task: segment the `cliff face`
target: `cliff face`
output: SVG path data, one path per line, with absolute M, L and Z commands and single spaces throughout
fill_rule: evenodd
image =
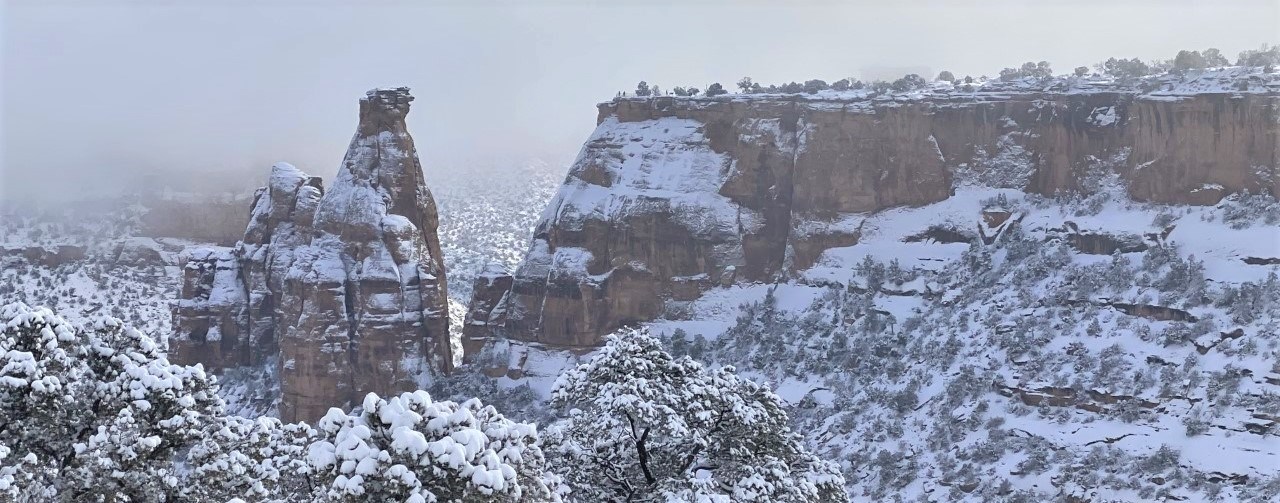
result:
M 445 273 L 436 232 L 437 212 L 404 121 L 411 99 L 406 88 L 372 90 L 360 103 L 360 123 L 335 180 L 326 193 L 318 180 L 285 163 L 274 166 L 268 186 L 258 191 L 244 238 L 234 249 L 194 249 L 186 262 L 183 295 L 175 310 L 174 354 L 182 361 L 201 361 L 214 368 L 259 364 L 278 354 L 282 420 L 314 420 L 331 406 L 341 406 L 369 392 L 388 394 L 416 388 L 415 379 L 423 369 L 450 372 L 452 359 L 448 333 Z
M 771 280 L 812 265 L 825 249 L 856 244 L 861 230 L 847 217 L 897 206 L 918 206 L 948 199 L 956 185 L 968 184 L 1015 188 L 1046 195 L 1067 191 L 1088 191 L 1092 179 L 1117 174 L 1135 200 L 1179 204 L 1213 204 L 1229 192 L 1280 193 L 1277 98 L 1274 92 L 1224 93 L 1163 96 L 1101 91 L 1097 92 L 943 95 L 903 99 L 820 99 L 780 96 L 626 99 L 601 104 L 598 125 L 575 162 L 563 187 L 542 216 L 526 259 L 511 278 L 493 277 L 477 286 L 466 326 L 466 338 L 473 342 L 500 332 L 515 339 L 567 346 L 597 345 L 602 335 L 628 323 L 654 319 L 669 301 L 690 300 L 717 284 Z

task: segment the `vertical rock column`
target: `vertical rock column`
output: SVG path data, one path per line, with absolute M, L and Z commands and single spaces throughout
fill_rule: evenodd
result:
M 387 394 L 414 389 L 423 369 L 450 372 L 452 357 L 448 330 L 446 279 L 437 233 L 438 220 L 434 201 L 426 186 L 414 144 L 406 128 L 405 117 L 413 99 L 405 88 L 371 90 L 360 102 L 360 122 L 335 180 L 317 204 L 311 245 L 294 252 L 293 265 L 284 282 L 277 331 L 280 335 L 282 404 L 281 417 L 287 421 L 318 419 L 330 407 L 356 403 L 368 392 Z
M 267 187 L 258 189 L 251 207 L 249 220 L 242 239 L 233 248 L 205 247 L 187 249 L 180 260 L 184 266 L 184 284 L 179 301 L 175 303 L 170 353 L 174 361 L 203 364 L 211 370 L 262 364 L 278 353 L 276 323 L 280 316 L 279 298 L 284 280 L 293 263 L 295 251 L 308 245 L 312 231 L 312 219 L 322 191 L 320 179 L 307 174 L 286 162 L 273 165 Z
M 248 314 L 244 331 L 247 335 L 248 344 L 253 350 L 249 358 L 244 360 L 244 364 L 261 364 L 267 354 L 273 356 L 278 353 L 278 335 L 280 328 L 276 322 L 282 318 L 283 308 L 280 303 L 285 279 L 294 264 L 296 251 L 307 246 L 313 233 L 314 215 L 323 190 L 320 178 L 310 176 L 290 164 L 278 163 L 273 166 L 268 185 L 258 192 L 243 239 L 236 246 L 240 270 L 239 278 Z

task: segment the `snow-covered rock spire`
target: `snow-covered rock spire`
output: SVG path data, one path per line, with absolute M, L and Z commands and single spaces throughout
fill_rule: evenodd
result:
M 235 304 L 196 312 L 190 309 L 176 311 L 178 353 L 199 362 L 204 354 L 218 356 L 216 366 L 246 365 L 265 361 L 253 354 L 279 355 L 282 420 L 317 420 L 331 406 L 343 407 L 370 392 L 389 395 L 418 388 L 419 375 L 450 371 L 453 359 L 448 330 L 446 278 L 437 232 L 438 214 L 405 120 L 412 97 L 406 87 L 370 90 L 361 101 L 358 127 L 332 185 L 327 188 L 290 165 L 276 165 L 269 186 L 259 192 L 243 242 L 206 266 L 210 273 L 198 276 L 183 297 L 214 298 L 206 292 L 228 291 L 238 295 L 218 295 L 217 299 Z M 224 356 L 223 348 L 247 348 L 244 358 Z M 218 338 L 210 338 L 212 321 L 237 328 L 217 327 Z M 209 321 L 194 319 L 189 313 L 204 314 Z M 241 338 L 248 340 L 221 340 L 229 334 Z

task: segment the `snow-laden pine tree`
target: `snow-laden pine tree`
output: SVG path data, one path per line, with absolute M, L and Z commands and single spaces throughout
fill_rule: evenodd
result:
M 170 364 L 154 340 L 113 318 L 101 318 L 79 329 L 49 310 L 18 303 L 0 306 L 0 320 L 5 320 L 0 335 L 0 451 L 5 451 L 0 463 L 0 491 L 18 484 L 18 501 L 164 501 L 178 494 L 180 476 L 173 461 L 182 449 L 199 437 L 210 418 L 221 414 L 222 406 L 213 380 L 200 368 Z
M 559 502 L 565 493 L 558 477 L 547 470 L 536 427 L 531 424 L 513 422 L 474 398 L 461 404 L 449 401 L 433 401 L 424 390 L 384 399 L 372 393 L 366 396 L 361 409 L 349 414 L 333 407 L 318 424 L 319 439 L 309 447 L 308 458 L 314 477 L 329 501 L 399 501 L 413 503 L 457 501 L 478 502 Z
M 846 501 L 843 477 L 834 463 L 819 459 L 806 449 L 801 438 L 790 430 L 788 417 L 777 396 L 770 389 L 736 375 L 732 367 L 709 370 L 687 357 L 675 358 L 663 350 L 659 341 L 642 330 L 627 330 L 611 336 L 595 358 L 561 375 L 552 394 L 552 403 L 564 416 L 547 431 L 549 450 L 579 501 L 795 502 Z

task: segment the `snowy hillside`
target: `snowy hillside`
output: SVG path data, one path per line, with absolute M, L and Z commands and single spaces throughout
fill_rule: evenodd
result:
M 1091 196 L 1048 198 L 962 184 L 954 196 L 938 204 L 837 217 L 838 224 L 862 229 L 858 244 L 826 251 L 815 265 L 778 283 L 715 288 L 695 301 L 670 303 L 664 318 L 647 325 L 675 355 L 688 355 L 713 366 L 734 365 L 749 377 L 775 386 L 811 449 L 840 464 L 853 500 L 1012 501 L 1081 500 L 1101 501 L 1176 500 L 1272 501 L 1280 492 L 1274 468 L 1280 449 L 1280 280 L 1280 204 L 1268 197 L 1233 197 L 1211 208 L 1133 203 L 1109 179 L 1099 179 Z M 180 240 L 111 237 L 129 234 L 129 218 L 63 220 L 47 216 L 5 219 L 5 299 L 65 307 L 72 318 L 112 312 L 133 319 L 148 332 L 164 335 Z M 475 184 L 461 190 L 440 183 L 442 228 L 461 270 L 486 261 L 509 264 L 531 213 L 524 200 L 550 196 L 550 177 L 531 170 L 530 192 L 494 191 L 516 197 L 486 199 Z M 438 397 L 479 396 L 517 418 L 545 419 L 545 400 L 557 375 L 588 356 L 506 341 L 483 357 L 505 359 L 509 374 L 492 383 L 472 366 L 432 390 Z M 263 376 L 231 375 L 222 381 L 228 409 L 247 414 L 270 412 L 238 403 Z M 84 255 L 57 256 L 59 246 L 84 246 Z
M 565 371 L 597 355 L 591 346 L 614 327 L 637 327 L 660 336 L 670 351 L 716 367 L 732 367 L 777 389 L 809 447 L 840 464 L 850 498 L 856 501 L 1275 501 L 1280 490 L 1280 204 L 1275 200 L 1274 102 L 1280 75 L 1271 68 L 1231 67 L 1125 78 L 1092 75 L 924 84 L 907 91 L 873 88 L 700 96 L 620 97 L 601 105 L 597 127 L 547 210 L 521 267 L 501 286 L 477 292 L 468 329 L 492 334 L 490 348 L 475 361 L 507 389 L 550 397 Z
M 1048 199 L 1015 191 L 967 187 L 942 203 L 846 217 L 863 230 L 859 244 L 827 251 L 815 266 L 781 283 L 721 287 L 690 303 L 669 303 L 666 318 L 648 324 L 677 353 L 717 365 L 731 365 L 777 387 L 812 446 L 842 464 L 851 495 L 858 501 L 915 500 L 942 501 L 1087 501 L 1182 500 L 1273 501 L 1280 493 L 1275 467 L 1280 454 L 1280 237 L 1280 204 L 1268 197 L 1234 197 L 1212 208 L 1138 204 L 1105 187 L 1086 199 Z M 508 342 L 509 366 L 521 369 L 520 378 L 505 380 L 547 390 L 562 368 L 579 360 L 575 355 Z
M 509 270 L 514 269 L 522 258 L 524 249 L 541 210 L 552 197 L 563 177 L 562 167 L 549 165 L 541 161 L 531 161 L 518 168 L 492 168 L 444 170 L 431 170 L 428 180 L 440 211 L 439 235 L 448 273 L 450 299 L 464 305 L 471 295 L 472 283 L 478 273 L 488 266 Z
M 77 323 L 97 315 L 115 316 L 130 321 L 137 328 L 162 340 L 169 331 L 168 303 L 174 298 L 178 284 L 177 254 L 191 242 L 179 239 L 136 237 L 145 209 L 124 201 L 111 201 L 93 205 L 70 206 L 54 211 L 21 211 L 17 208 L 7 209 L 0 220 L 0 298 L 59 309 L 62 315 Z

